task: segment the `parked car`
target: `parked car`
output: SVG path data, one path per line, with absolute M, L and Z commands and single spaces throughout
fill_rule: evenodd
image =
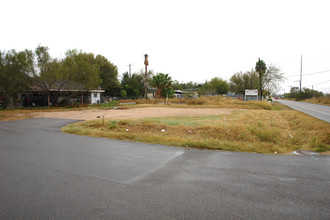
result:
M 31 107 L 42 106 L 48 106 L 48 98 L 47 96 L 37 95 L 27 94 L 23 94 L 21 97 L 23 106 L 26 107 L 33 106 Z M 51 101 L 50 104 L 51 105 L 52 105 Z

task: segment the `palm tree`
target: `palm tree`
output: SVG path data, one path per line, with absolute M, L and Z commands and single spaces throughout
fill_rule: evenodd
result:
M 162 94 L 165 88 L 170 88 L 170 87 L 172 83 L 172 78 L 167 74 L 159 73 L 153 77 L 151 81 L 151 85 L 157 88 L 156 95 L 157 98 L 161 98 L 160 97 L 165 94 Z
M 263 88 L 263 76 L 266 71 L 267 67 L 266 68 L 266 64 L 263 60 L 259 60 L 261 59 L 259 58 L 255 68 L 259 75 L 260 85 L 260 100 L 262 100 Z

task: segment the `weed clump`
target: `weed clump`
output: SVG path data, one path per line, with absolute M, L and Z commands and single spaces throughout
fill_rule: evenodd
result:
M 311 149 L 315 149 L 315 151 L 320 152 L 330 151 L 330 145 L 325 143 L 324 143 L 320 140 L 314 136 L 313 137 L 311 140 L 310 145 L 313 148 Z
M 256 108 L 268 110 L 272 110 L 273 108 L 272 104 L 270 102 L 264 101 L 249 101 L 251 105 L 255 106 Z
M 203 99 L 190 99 L 185 102 L 189 105 L 202 105 L 206 103 L 207 102 Z
M 113 129 L 118 127 L 117 122 L 118 121 L 111 121 L 109 127 L 109 129 Z
M 276 143 L 274 144 L 279 143 L 280 137 L 280 132 L 275 128 L 269 128 L 263 123 L 259 121 L 256 125 L 250 125 L 249 129 L 252 135 L 256 136 L 260 141 L 265 142 Z

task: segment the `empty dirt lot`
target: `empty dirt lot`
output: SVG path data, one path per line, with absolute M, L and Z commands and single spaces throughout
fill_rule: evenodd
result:
M 211 115 L 215 115 L 230 114 L 233 109 L 225 109 L 193 108 L 176 108 L 154 107 L 149 107 L 145 108 L 120 109 L 96 110 L 87 110 L 73 111 L 51 112 L 42 112 L 30 113 L 32 118 L 42 117 L 49 118 L 74 119 L 79 120 L 94 120 L 98 118 L 102 118 L 111 119 L 129 119 L 152 118 L 158 117 L 177 116 L 188 116 Z

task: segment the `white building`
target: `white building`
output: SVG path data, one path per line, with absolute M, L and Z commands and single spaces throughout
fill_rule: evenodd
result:
M 100 104 L 101 102 L 101 93 L 105 92 L 104 90 L 98 89 L 97 90 L 93 90 L 89 91 L 91 92 L 91 104 Z

